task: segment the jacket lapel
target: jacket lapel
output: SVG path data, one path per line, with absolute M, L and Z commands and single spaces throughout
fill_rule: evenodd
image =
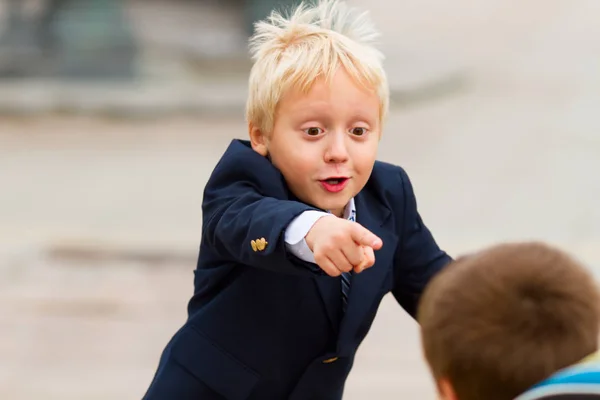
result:
M 373 312 L 374 300 L 381 290 L 384 280 L 391 270 L 394 256 L 398 241 L 398 236 L 389 228 L 391 211 L 364 189 L 355 199 L 357 211 L 357 222 L 382 239 L 383 245 L 381 249 L 375 252 L 375 265 L 358 274 L 353 274 L 347 309 L 341 324 L 339 346 L 349 342 L 349 335 L 353 337 L 361 327 L 370 312 Z
M 339 330 L 339 326 L 342 314 L 341 297 L 341 284 L 339 280 L 326 275 L 312 277 L 313 282 L 314 281 L 319 292 L 331 326 L 332 330 L 337 333 Z M 281 177 L 281 181 L 287 192 L 287 200 L 297 201 L 301 201 L 294 195 L 286 184 L 282 174 Z
M 339 332 L 340 321 L 342 316 L 342 308 L 341 299 L 342 299 L 340 278 L 333 278 L 329 276 L 321 276 L 313 278 L 320 293 L 324 308 L 325 308 L 332 328 L 335 333 Z
M 334 332 L 340 333 L 339 344 L 345 335 L 353 334 L 364 320 L 372 306 L 373 301 L 392 265 L 398 238 L 389 227 L 391 212 L 368 188 L 364 188 L 355 198 L 356 216 L 356 221 L 382 239 L 383 243 L 381 250 L 375 252 L 376 261 L 374 266 L 358 274 L 353 274 L 348 304 L 345 315 L 342 312 L 341 278 L 335 278 L 325 275 L 312 278 L 318 289 L 331 326 Z M 300 201 L 293 194 L 288 188 L 288 200 Z

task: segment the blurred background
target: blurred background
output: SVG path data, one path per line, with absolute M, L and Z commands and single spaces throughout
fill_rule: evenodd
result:
M 293 0 L 0 0 L 0 399 L 114 400 L 140 398 L 149 384 L 164 346 L 185 319 L 200 236 L 202 191 L 211 170 L 231 139 L 247 137 L 243 113 L 249 67 L 246 45 L 253 21 L 264 17 L 272 7 L 291 7 Z M 350 0 L 351 4 L 367 9 L 383 33 L 381 43 L 392 88 L 392 110 L 381 145 L 380 159 L 403 165 L 413 180 L 421 213 L 442 247 L 455 256 L 503 240 L 542 239 L 569 249 L 600 275 L 600 116 L 600 3 L 596 0 L 454 0 Z M 391 298 L 386 298 L 359 355 L 347 386 L 345 399 L 435 399 L 435 394 L 420 353 L 417 327 Z

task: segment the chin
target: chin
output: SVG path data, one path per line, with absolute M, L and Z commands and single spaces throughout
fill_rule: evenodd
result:
M 344 210 L 346 207 L 350 199 L 346 199 L 345 201 L 341 202 L 326 202 L 325 201 L 324 206 L 320 206 L 318 207 L 327 210 Z

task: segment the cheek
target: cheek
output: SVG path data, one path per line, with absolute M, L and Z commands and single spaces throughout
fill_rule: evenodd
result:
M 285 148 L 279 147 L 271 150 L 271 158 L 274 165 L 282 172 L 289 184 L 296 185 L 294 186 L 301 185 L 313 175 L 314 166 L 316 165 L 315 161 L 306 155 L 310 152 L 301 151 L 298 147 L 287 147 Z
M 370 145 L 363 147 L 356 152 L 353 158 L 354 166 L 356 172 L 362 175 L 369 175 L 373 167 L 377 154 L 377 146 Z
M 286 171 L 287 175 L 295 182 L 301 183 L 309 180 L 313 173 L 315 163 L 296 153 L 296 154 L 287 158 L 286 162 L 287 166 Z

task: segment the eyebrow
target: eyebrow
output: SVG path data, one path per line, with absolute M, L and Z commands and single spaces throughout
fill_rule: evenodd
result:
M 366 114 L 357 112 L 352 114 L 350 119 L 354 121 L 360 121 L 370 123 L 376 122 L 379 114 L 373 118 L 374 117 L 368 117 Z
M 331 117 L 331 113 L 326 111 L 322 108 L 314 107 L 302 107 L 294 110 L 294 119 L 301 120 L 309 120 L 313 119 L 317 120 L 330 119 Z
M 293 119 L 298 122 L 313 120 L 330 120 L 335 113 L 329 110 L 328 107 L 321 106 L 317 101 L 312 103 L 306 103 L 298 107 L 291 108 L 293 115 Z M 357 105 L 348 115 L 348 120 L 355 122 L 363 122 L 373 125 L 378 121 L 379 111 L 377 109 L 377 115 L 370 117 L 368 115 L 364 110 L 364 108 Z

